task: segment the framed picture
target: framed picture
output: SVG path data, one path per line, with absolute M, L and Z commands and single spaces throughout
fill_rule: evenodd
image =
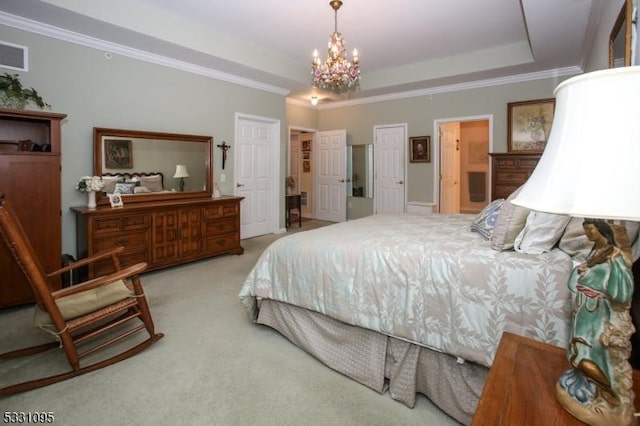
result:
M 535 152 L 539 153 L 543 151 L 546 145 L 551 129 L 554 114 L 555 104 L 555 98 L 544 99 L 520 102 L 508 103 L 508 131 L 507 146 L 508 152 Z
M 133 167 L 132 144 L 132 140 L 122 139 L 104 139 L 104 150 L 105 168 L 112 169 L 127 169 Z
M 310 173 L 310 161 L 308 160 L 303 160 L 303 172 L 306 173 Z
M 310 151 L 311 149 L 311 141 L 302 141 L 302 151 Z
M 419 136 L 417 137 L 410 137 L 409 141 L 410 157 L 410 163 L 430 162 L 431 142 L 430 144 L 431 139 L 430 136 Z
M 121 207 L 123 207 L 123 201 L 120 193 L 111 193 L 107 194 L 109 199 L 110 204 L 112 208 Z

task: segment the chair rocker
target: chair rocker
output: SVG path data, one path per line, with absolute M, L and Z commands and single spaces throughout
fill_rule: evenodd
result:
M 163 333 L 156 333 L 145 295 L 138 275 L 148 267 L 144 262 L 123 268 L 118 258 L 124 247 L 104 251 L 48 274 L 45 274 L 36 254 L 12 208 L 5 198 L 4 194 L 0 193 L 0 235 L 26 276 L 33 290 L 36 300 L 34 320 L 35 325 L 54 335 L 57 341 L 0 354 L 0 361 L 43 352 L 58 347 L 63 348 L 71 368 L 69 371 L 54 375 L 7 386 L 0 389 L 0 395 L 7 395 L 43 387 L 105 367 L 135 355 L 163 337 Z M 64 273 L 110 257 L 112 261 L 115 272 L 76 285 L 51 292 L 48 279 L 57 278 Z M 149 337 L 136 345 L 106 359 L 81 367 L 80 359 L 145 329 Z

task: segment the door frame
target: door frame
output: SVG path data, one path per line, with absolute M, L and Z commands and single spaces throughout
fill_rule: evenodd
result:
M 234 115 L 234 146 L 237 147 L 239 142 L 239 121 L 244 120 L 269 124 L 271 129 L 273 148 L 271 151 L 271 161 L 274 166 L 270 169 L 275 171 L 271 177 L 271 185 L 275 195 L 269 204 L 270 214 L 269 228 L 271 233 L 276 233 L 280 232 L 281 205 L 280 200 L 284 200 L 282 189 L 284 185 L 284 178 L 280 176 L 282 174 L 280 162 L 281 162 L 281 121 L 274 118 L 236 112 Z M 234 159 L 233 188 L 233 193 L 237 196 L 237 190 L 236 183 L 238 178 L 237 175 L 241 158 L 240 153 L 232 155 Z
M 440 125 L 444 123 L 451 122 L 489 121 L 489 153 L 493 153 L 493 142 L 494 138 L 493 133 L 493 114 L 486 114 L 484 115 L 464 116 L 460 117 L 444 118 L 434 119 L 433 128 L 434 141 L 433 146 L 434 153 L 433 158 L 434 159 L 433 176 L 434 188 L 433 186 L 434 201 L 437 205 L 438 211 L 440 211 L 440 189 L 441 185 L 440 180 L 440 164 L 441 142 Z M 489 172 L 489 188 L 492 188 L 491 174 Z M 489 167 L 491 170 L 491 163 Z
M 285 177 L 288 176 L 291 159 L 290 157 L 291 143 L 291 131 L 298 131 L 310 133 L 313 133 L 313 137 L 315 140 L 315 135 L 319 130 L 317 129 L 294 125 L 288 125 L 287 141 L 286 158 L 285 173 Z M 315 219 L 315 211 L 312 211 L 311 215 L 312 215 L 311 219 Z M 282 232 L 286 232 L 286 229 L 282 229 Z M 315 166 L 312 169 L 314 173 L 315 171 Z M 300 190 L 299 183 L 298 181 L 298 190 Z M 312 144 L 312 150 L 315 145 L 316 144 Z M 308 216 L 304 216 L 302 217 L 309 218 Z M 313 191 L 313 187 L 311 190 Z M 299 213 L 302 214 L 302 212 Z

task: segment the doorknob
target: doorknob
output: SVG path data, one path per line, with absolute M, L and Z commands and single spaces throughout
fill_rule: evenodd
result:
M 337 182 L 343 183 L 346 181 L 343 179 L 341 179 Z
M 236 187 L 238 188 L 246 186 L 245 185 L 240 183 L 236 183 Z
M 401 180 L 395 183 L 398 184 L 402 185 L 403 183 L 403 181 Z

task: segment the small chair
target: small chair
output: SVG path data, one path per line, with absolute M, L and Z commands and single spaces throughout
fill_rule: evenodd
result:
M 138 276 L 148 265 L 143 262 L 122 269 L 118 257 L 125 247 L 104 251 L 48 274 L 45 273 L 15 213 L 2 193 L 0 193 L 0 235 L 31 284 L 36 300 L 34 324 L 55 336 L 56 341 L 1 354 L 0 361 L 38 353 L 61 346 L 71 367 L 68 372 L 11 385 L 0 389 L 0 395 L 6 395 L 38 388 L 78 376 L 116 363 L 140 352 L 164 336 L 156 332 L 145 295 Z M 72 270 L 106 258 L 111 258 L 116 272 L 52 292 L 48 281 Z M 79 362 L 82 358 L 145 329 L 149 337 L 136 345 L 106 359 L 82 366 Z M 128 323 L 137 319 L 142 323 Z

